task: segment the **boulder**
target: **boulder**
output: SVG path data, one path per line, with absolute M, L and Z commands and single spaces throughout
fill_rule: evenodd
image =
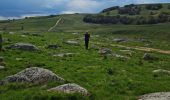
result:
M 170 92 L 156 92 L 158 93 L 154 93 L 146 94 L 138 98 L 140 99 L 137 100 L 170 100 Z
M 67 41 L 63 42 L 69 45 L 73 45 L 78 46 L 81 44 L 79 42 L 71 40 L 69 40 Z
M 32 68 L 27 68 L 24 70 L 23 70 L 20 72 L 14 75 L 6 77 L 3 81 L 4 83 L 17 82 L 29 83 L 38 84 L 42 84 L 47 83 L 52 81 L 63 82 L 64 82 L 64 79 L 58 76 L 51 71 L 50 70 L 36 67 L 30 67 Z
M 9 49 L 17 49 L 31 51 L 38 51 L 39 50 L 35 45 L 27 43 L 17 43 L 13 45 L 12 45 L 6 48 Z
M 88 95 L 89 94 L 87 90 L 84 88 L 74 83 L 69 83 L 67 84 L 61 85 L 50 89 L 47 91 L 57 92 L 61 92 L 70 94 L 71 93 L 80 93 L 84 95 Z
M 149 60 L 153 60 L 158 59 L 152 55 L 148 53 L 145 53 L 143 57 L 143 59 L 148 61 Z

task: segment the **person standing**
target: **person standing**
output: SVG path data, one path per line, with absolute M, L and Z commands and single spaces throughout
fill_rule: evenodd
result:
M 90 35 L 87 31 L 84 35 L 85 41 L 85 49 L 88 50 L 89 43 L 90 37 Z

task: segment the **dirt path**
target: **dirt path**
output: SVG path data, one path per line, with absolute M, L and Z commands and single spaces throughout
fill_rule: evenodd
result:
M 56 23 L 55 25 L 49 28 L 48 32 L 49 32 L 55 28 L 59 23 L 62 19 L 61 17 Z
M 164 54 L 170 54 L 170 50 L 164 50 L 152 48 L 144 47 L 138 47 L 140 46 L 132 47 L 122 45 L 114 44 L 110 44 L 110 46 L 115 47 L 117 47 L 129 49 L 140 50 L 141 51 L 152 52 L 152 51 Z M 102 43 L 94 43 L 97 44 L 106 45 L 108 44 Z

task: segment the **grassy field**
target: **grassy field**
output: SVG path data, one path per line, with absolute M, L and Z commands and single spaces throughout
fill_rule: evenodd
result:
M 82 21 L 83 17 L 87 14 L 73 14 L 71 15 L 61 15 L 53 17 L 40 17 L 29 19 L 18 20 L 9 22 L 0 22 L 0 28 L 3 38 L 12 40 L 7 42 L 3 42 L 3 46 L 5 47 L 18 42 L 30 43 L 35 45 L 41 50 L 37 52 L 32 52 L 17 50 L 12 50 L 8 49 L 3 52 L 0 52 L 0 56 L 4 57 L 5 63 L 6 65 L 4 70 L 0 70 L 0 79 L 3 79 L 7 76 L 12 75 L 22 70 L 31 66 L 34 67 L 40 67 L 48 69 L 72 83 L 78 84 L 87 89 L 91 94 L 91 96 L 83 96 L 79 94 L 68 94 L 48 92 L 46 90 L 52 87 L 60 85 L 59 83 L 49 83 L 45 86 L 40 85 L 24 84 L 19 84 L 15 83 L 6 85 L 4 86 L 0 86 L 0 100 L 54 100 L 59 99 L 64 100 L 81 100 L 85 99 L 98 100 L 136 100 L 139 96 L 147 93 L 158 92 L 163 92 L 170 91 L 170 75 L 166 74 L 160 74 L 156 75 L 151 71 L 155 70 L 160 69 L 170 70 L 170 55 L 156 52 L 149 52 L 159 59 L 156 60 L 148 61 L 143 60 L 142 57 L 146 52 L 131 49 L 132 55 L 130 56 L 120 50 L 128 50 L 124 48 L 116 47 L 111 46 L 111 44 L 129 46 L 133 47 L 137 46 L 155 48 L 165 50 L 170 50 L 170 23 L 166 23 L 153 25 L 111 25 L 89 24 Z M 99 51 L 95 48 L 103 48 L 101 47 L 110 48 L 114 53 L 127 56 L 131 59 L 124 61 L 114 57 L 109 57 L 106 59 L 97 52 Z M 83 32 L 88 31 L 91 33 L 90 48 L 89 50 L 84 50 Z M 57 54 L 60 53 L 76 53 L 76 55 L 72 57 L 54 57 L 53 54 Z M 75 40 L 80 42 L 81 46 L 74 46 L 63 43 L 63 42 L 69 40 Z M 59 18 L 63 18 L 62 19 L 58 26 L 53 29 L 51 33 L 46 31 L 55 24 Z M 125 38 L 130 41 L 120 43 L 112 42 L 116 38 Z M 62 47 L 54 50 L 45 48 L 51 44 L 56 44 Z M 22 35 L 26 32 L 31 33 L 40 33 L 42 36 Z M 138 39 L 145 39 L 151 42 L 146 42 L 138 41 Z M 15 60 L 18 58 L 22 58 L 22 61 Z M 24 26 L 24 30 L 21 30 L 21 26 Z M 9 34 L 10 32 L 14 32 L 14 34 Z M 2 29 L 6 26 L 6 30 Z M 73 34 L 71 33 L 80 33 L 78 34 Z

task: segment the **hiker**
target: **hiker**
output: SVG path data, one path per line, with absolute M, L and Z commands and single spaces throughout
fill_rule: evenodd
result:
M 85 39 L 85 48 L 87 51 L 88 48 L 90 35 L 87 31 L 84 35 Z

